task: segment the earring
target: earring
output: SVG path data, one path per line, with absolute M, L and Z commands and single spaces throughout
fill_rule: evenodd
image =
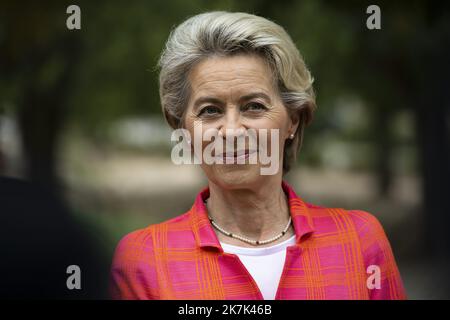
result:
M 294 139 L 294 136 L 296 135 L 292 134 L 290 135 L 290 139 Z

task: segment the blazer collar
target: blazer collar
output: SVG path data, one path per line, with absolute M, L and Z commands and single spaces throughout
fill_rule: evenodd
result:
M 215 232 L 209 220 L 204 200 L 209 197 L 209 187 L 205 187 L 197 196 L 193 205 L 189 213 L 191 226 L 197 246 L 202 247 L 214 247 L 223 252 L 222 248 Z M 313 223 L 307 204 L 299 197 L 296 194 L 292 187 L 282 180 L 282 187 L 288 198 L 288 203 L 296 237 L 296 243 L 298 246 L 305 236 L 314 232 Z

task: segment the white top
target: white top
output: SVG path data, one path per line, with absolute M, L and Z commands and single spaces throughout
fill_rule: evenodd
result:
M 283 269 L 286 256 L 286 249 L 287 247 L 295 244 L 295 234 L 292 237 L 280 243 L 269 247 L 259 248 L 250 248 L 231 245 L 220 242 L 224 252 L 236 254 L 256 282 L 265 300 L 274 300 L 276 294 Z

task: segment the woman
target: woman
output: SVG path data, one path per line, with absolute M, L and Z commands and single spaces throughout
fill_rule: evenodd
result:
M 236 146 L 234 137 L 244 137 L 247 144 L 257 136 L 257 149 L 251 150 L 248 146 L 231 152 L 217 151 L 211 153 L 216 160 L 244 160 L 243 164 L 216 161 L 200 163 L 208 179 L 208 186 L 198 194 L 191 209 L 183 215 L 128 234 L 118 244 L 112 265 L 111 292 L 115 299 L 404 299 L 405 295 L 401 279 L 389 243 L 381 226 L 375 217 L 364 211 L 321 207 L 304 202 L 283 179 L 301 146 L 304 127 L 311 122 L 315 101 L 310 73 L 291 39 L 282 27 L 266 19 L 245 13 L 210 12 L 189 18 L 172 32 L 160 60 L 160 95 L 165 118 L 173 129 L 181 128 L 192 138 L 187 139 L 197 156 L 207 151 L 209 141 L 194 131 L 216 130 L 215 141 L 221 141 L 229 148 L 229 136 L 233 136 L 231 147 Z M 282 163 L 274 173 L 262 174 L 263 161 L 250 162 L 250 153 L 262 156 L 262 150 L 269 149 L 273 161 Z M 267 129 L 276 135 L 259 134 Z M 259 135 L 244 135 L 251 129 Z

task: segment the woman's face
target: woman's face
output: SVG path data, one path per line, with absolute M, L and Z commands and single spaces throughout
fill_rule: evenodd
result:
M 295 133 L 298 123 L 294 123 L 282 103 L 278 93 L 274 87 L 270 69 L 260 56 L 240 54 L 227 57 L 212 57 L 202 61 L 191 70 L 189 77 L 191 92 L 190 98 L 184 119 L 185 128 L 189 131 L 192 138 L 192 145 L 200 145 L 203 153 L 213 139 L 205 141 L 202 137 L 206 130 L 213 129 L 218 131 L 219 139 L 223 139 L 224 145 L 228 134 L 238 135 L 249 131 L 256 132 L 258 138 L 263 132 L 267 139 L 267 148 L 265 152 L 279 163 L 276 175 L 282 175 L 283 152 L 284 143 L 291 133 Z M 269 166 L 262 164 L 258 155 L 256 164 L 247 158 L 244 164 L 215 163 L 207 164 L 203 160 L 201 165 L 207 176 L 212 182 L 226 188 L 230 188 L 256 185 L 262 182 L 265 176 L 261 174 L 261 167 Z M 245 140 L 245 151 L 250 149 L 249 136 Z M 272 132 L 277 131 L 271 129 L 278 129 L 278 138 L 273 138 Z M 233 144 L 237 150 L 242 151 L 242 145 Z M 194 131 L 202 133 L 201 137 L 195 136 Z M 271 150 L 276 150 L 274 155 L 269 154 Z M 259 137 L 256 146 L 260 148 Z M 271 147 L 278 144 L 278 150 Z M 218 154 L 213 154 L 221 157 L 226 155 Z M 201 142 L 195 140 L 201 139 Z

